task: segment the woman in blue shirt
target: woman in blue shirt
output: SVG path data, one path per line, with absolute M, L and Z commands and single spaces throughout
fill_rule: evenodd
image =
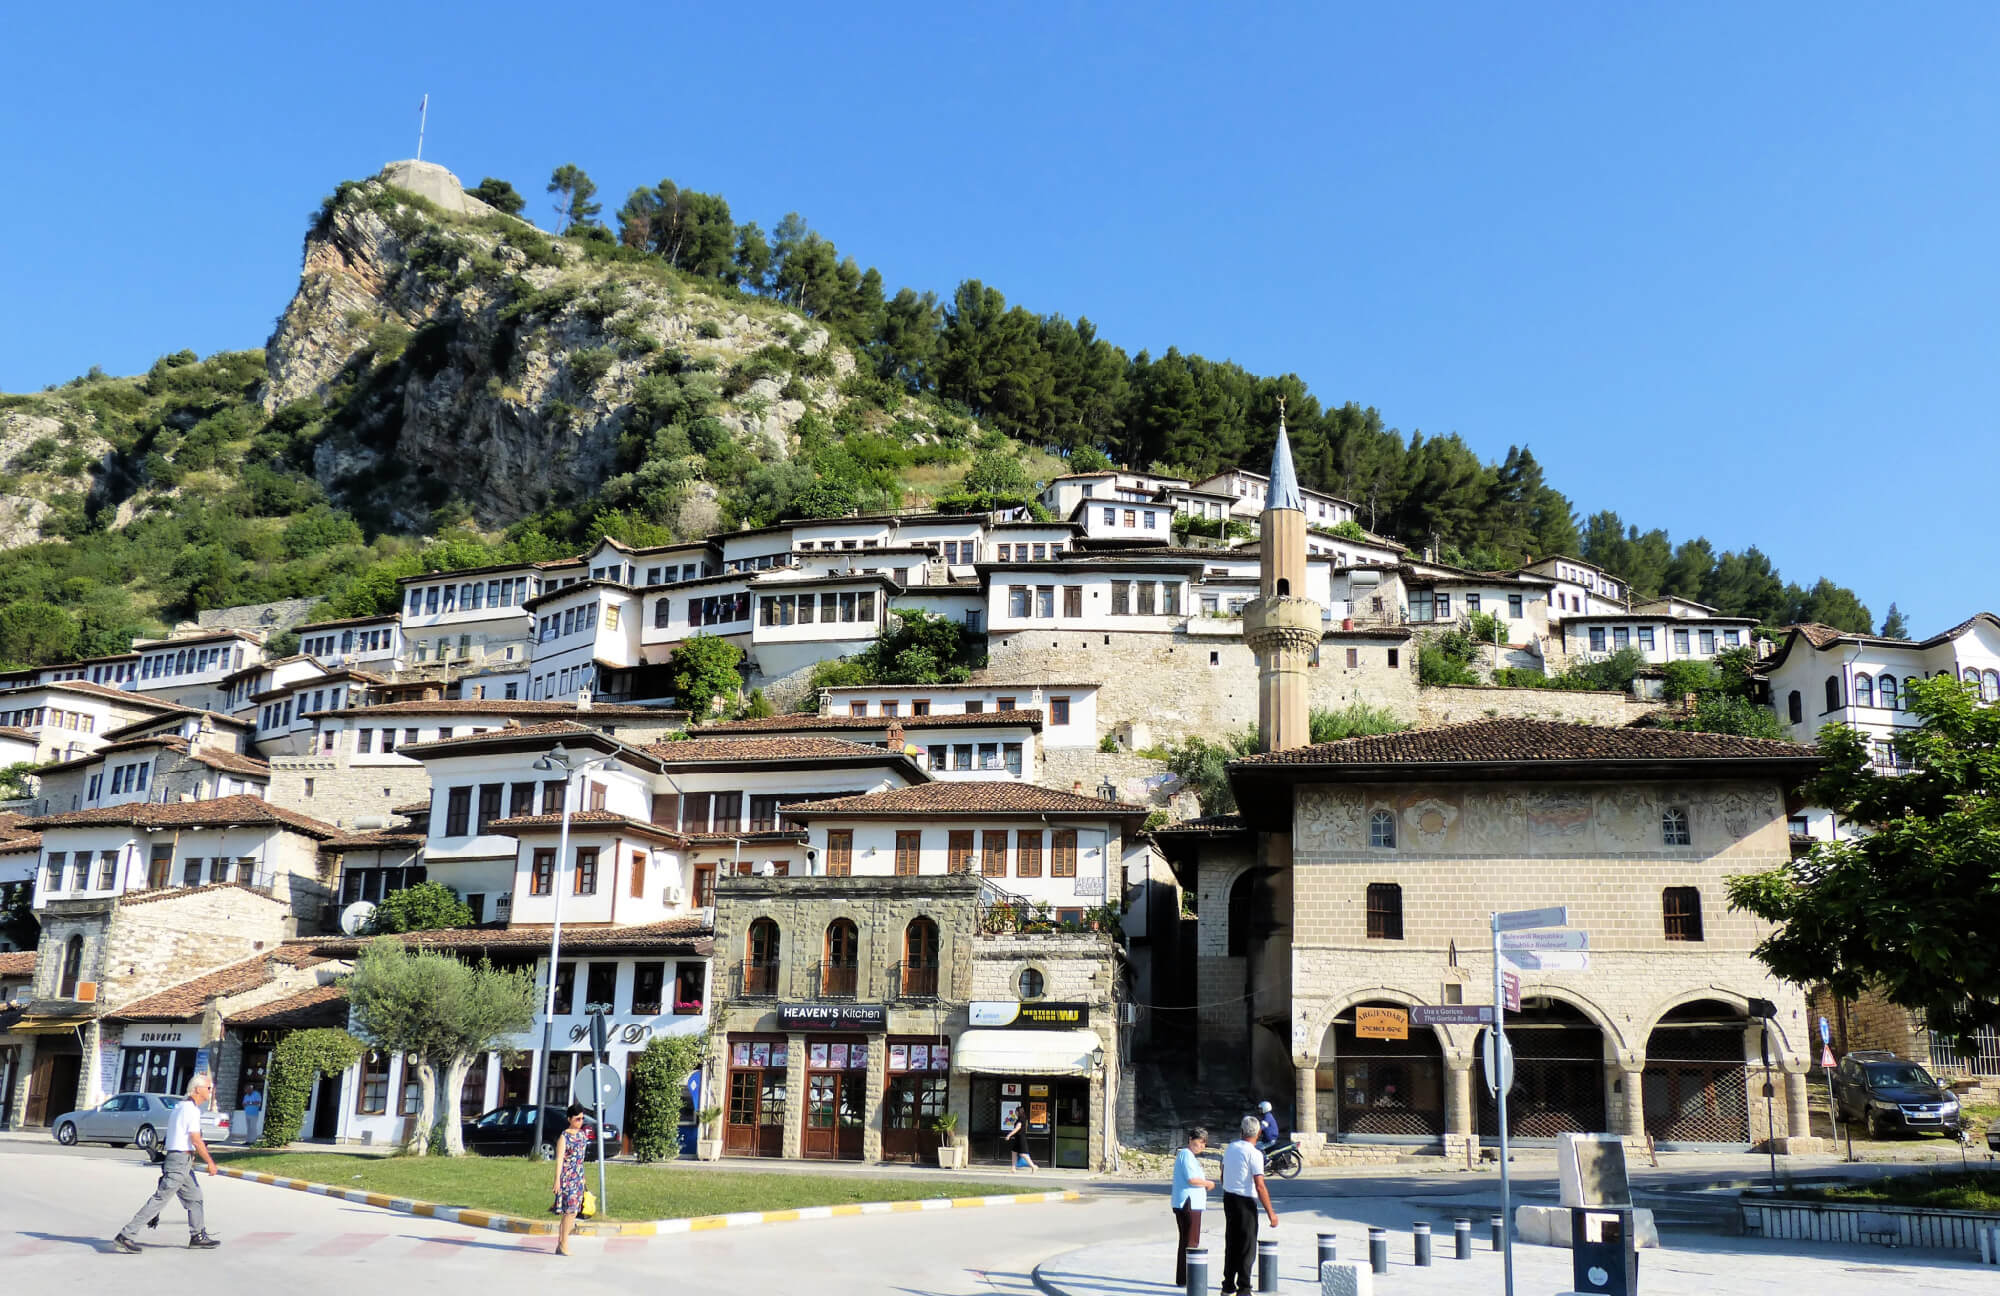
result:
M 1187 1134 L 1185 1147 L 1179 1151 L 1175 1161 L 1171 1202 L 1177 1225 L 1178 1243 L 1175 1286 L 1184 1290 L 1187 1283 L 1187 1251 L 1200 1245 L 1201 1222 L 1206 1203 L 1206 1191 L 1216 1186 L 1214 1181 L 1204 1177 L 1205 1169 L 1199 1158 L 1205 1149 L 1208 1133 L 1203 1127 L 1192 1127 Z

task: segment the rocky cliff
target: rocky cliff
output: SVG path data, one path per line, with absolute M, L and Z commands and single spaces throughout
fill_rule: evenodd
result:
M 463 194 L 442 167 L 403 163 L 366 182 L 341 186 L 306 236 L 300 286 L 267 346 L 266 411 L 323 421 L 312 446 L 312 471 L 330 493 L 396 529 L 420 529 L 442 499 L 457 497 L 483 525 L 504 525 L 542 509 L 589 498 L 614 474 L 637 466 L 653 418 L 642 402 L 648 377 L 699 378 L 703 414 L 762 459 L 789 454 L 795 426 L 809 410 L 834 411 L 856 360 L 811 321 L 776 304 L 689 277 L 605 242 L 552 238 Z M 682 508 L 697 511 L 713 503 L 696 482 L 681 491 Z M 689 515 L 684 530 L 710 519 Z

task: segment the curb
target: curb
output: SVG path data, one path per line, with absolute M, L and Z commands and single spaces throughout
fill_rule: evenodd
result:
M 1054 1190 L 1042 1192 L 978 1197 L 934 1198 L 889 1202 L 856 1203 L 621 1223 L 578 1221 L 572 1232 L 584 1236 L 656 1236 L 829 1218 L 1039 1204 L 1082 1200 L 1077 1190 Z M 248 1171 L 225 1165 L 218 1169 L 223 1177 L 280 1187 L 417 1216 L 441 1219 L 478 1228 L 521 1235 L 557 1235 L 558 1222 L 456 1207 Z

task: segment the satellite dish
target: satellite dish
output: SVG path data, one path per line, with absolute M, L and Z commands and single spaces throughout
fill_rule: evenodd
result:
M 352 903 L 343 909 L 339 922 L 340 929 L 346 936 L 358 936 L 372 920 L 377 909 L 374 903 L 363 900 Z

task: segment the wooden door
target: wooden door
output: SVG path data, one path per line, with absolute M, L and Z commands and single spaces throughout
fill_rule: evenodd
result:
M 862 1160 L 864 1155 L 863 1138 L 866 1119 L 866 1071 L 853 1070 L 839 1075 L 838 1101 L 836 1106 L 838 1129 L 836 1156 L 843 1160 Z
M 840 1134 L 842 1072 L 813 1072 L 808 1074 L 808 1084 L 802 1147 L 802 1153 L 806 1158 L 833 1159 L 840 1155 Z
M 730 1088 L 726 1117 L 724 1150 L 727 1155 L 757 1156 L 760 1097 L 762 1072 L 753 1070 L 732 1070 L 729 1074 Z
M 53 1081 L 54 1055 L 39 1051 L 32 1066 L 29 1094 L 24 1113 L 24 1125 L 41 1126 L 46 1125 L 50 1114 L 49 1101 L 50 1088 Z

